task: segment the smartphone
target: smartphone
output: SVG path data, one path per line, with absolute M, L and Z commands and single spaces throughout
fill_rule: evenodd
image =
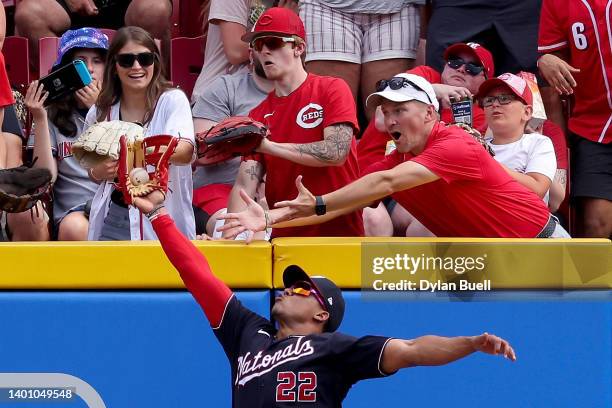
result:
M 88 85 L 93 81 L 84 62 L 79 60 L 76 60 L 54 71 L 48 75 L 40 79 L 45 89 L 49 94 L 45 102 L 47 104 Z

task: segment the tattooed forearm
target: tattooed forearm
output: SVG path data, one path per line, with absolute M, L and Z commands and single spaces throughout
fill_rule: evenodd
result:
M 263 167 L 260 163 L 256 163 L 247 167 L 245 170 L 245 172 L 249 177 L 251 181 L 263 182 Z
M 317 142 L 302 144 L 296 144 L 295 149 L 302 155 L 309 155 L 323 162 L 332 163 L 343 161 L 346 157 L 350 149 L 353 136 L 353 129 L 350 125 L 342 124 L 333 125 L 325 129 L 324 140 Z

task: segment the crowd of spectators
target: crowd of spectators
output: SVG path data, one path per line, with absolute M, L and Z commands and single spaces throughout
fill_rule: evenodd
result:
M 309 196 L 330 200 L 338 209 L 297 221 L 281 210 L 271 210 L 264 228 L 243 232 L 239 237 L 266 239 L 283 236 L 411 236 L 562 237 L 570 222 L 573 237 L 612 237 L 612 78 L 607 67 L 612 66 L 610 11 L 598 1 L 499 1 L 394 0 L 385 2 L 368 0 L 201 0 L 206 34 L 203 66 L 191 96 L 176 88 L 165 78 L 173 1 L 21 0 L 15 10 L 15 34 L 29 38 L 32 63 L 36 65 L 40 37 L 61 36 L 54 70 L 74 60 L 83 60 L 94 82 L 62 100 L 45 104 L 46 90 L 34 80 L 23 94 L 32 125 L 21 119 L 0 57 L 0 103 L 3 125 L 0 140 L 0 169 L 21 166 L 26 144 L 38 167 L 48 168 L 54 178 L 52 202 L 31 212 L 2 214 L 0 225 L 10 240 L 132 240 L 157 238 L 148 221 L 114 189 L 118 162 L 109 160 L 87 171 L 80 166 L 70 153 L 70 146 L 92 123 L 120 119 L 142 127 L 147 135 L 167 134 L 182 138 L 171 160 L 167 208 L 185 236 L 222 238 L 218 229 L 231 212 L 255 216 L 280 202 Z M 194 166 L 195 133 L 203 132 L 227 117 L 247 115 L 267 125 L 270 134 L 251 155 L 208 166 Z M 464 123 L 479 132 L 488 150 L 478 143 L 454 122 Z M 112 40 L 95 27 L 119 29 Z M 375 171 L 385 176 L 369 187 Z M 0 26 L 3 39 L 6 23 L 1 13 Z M 228 226 L 224 238 L 236 236 Z M 22 129 L 32 130 L 28 141 Z

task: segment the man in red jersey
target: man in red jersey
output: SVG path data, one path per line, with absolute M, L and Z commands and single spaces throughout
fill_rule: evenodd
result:
M 242 38 L 249 43 L 261 62 L 268 79 L 274 82 L 274 89 L 262 103 L 251 111 L 249 116 L 264 123 L 269 128 L 269 135 L 256 150 L 256 154 L 244 158 L 228 203 L 228 213 L 245 209 L 238 193 L 243 188 L 252 198 L 265 172 L 266 176 L 265 194 L 267 202 L 273 203 L 293 197 L 297 192 L 294 181 L 301 174 L 317 194 L 323 194 L 341 187 L 357 179 L 359 175 L 354 134 L 358 129 L 355 103 L 348 85 L 340 79 L 309 74 L 305 71 L 302 59 L 305 49 L 305 35 L 303 23 L 295 13 L 285 8 L 271 8 L 262 14 L 250 33 Z M 285 229 L 271 232 L 273 237 L 286 236 L 363 236 L 362 211 L 354 211 L 327 223 L 305 227 Z
M 448 123 L 455 122 L 451 108 L 451 99 L 456 100 L 473 97 L 478 91 L 480 85 L 488 78 L 494 77 L 494 62 L 491 53 L 484 47 L 477 43 L 454 43 L 446 49 L 444 53 L 445 65 L 441 73 L 429 66 L 421 65 L 406 72 L 421 76 L 431 83 L 435 92 L 436 98 L 440 103 L 439 113 L 443 122 Z M 392 236 L 395 229 L 400 235 L 417 236 L 427 236 L 431 234 L 422 228 L 422 225 L 392 199 L 386 199 L 375 208 L 367 208 L 363 210 L 365 233 L 369 236 Z M 375 117 L 369 124 L 357 146 L 357 152 L 360 170 L 364 170 L 372 164 L 383 159 L 391 139 L 384 125 L 384 117 L 379 107 L 376 111 Z M 473 103 L 471 112 L 472 116 L 471 126 L 485 134 L 487 127 L 483 110 L 478 104 Z
M 565 121 L 561 107 L 560 94 L 573 95 L 574 102 L 569 120 L 570 139 L 572 151 L 572 166 L 571 195 L 578 203 L 578 236 L 607 238 L 612 236 L 612 69 L 612 30 L 610 24 L 612 17 L 611 2 L 606 0 L 544 0 L 540 18 L 538 50 L 542 55 L 537 63 L 542 75 L 551 86 L 542 90 L 549 116 L 564 128 Z
M 390 195 L 438 237 L 475 237 L 532 238 L 569 237 L 539 197 L 511 177 L 472 136 L 456 126 L 447 127 L 439 121 L 433 87 L 421 77 L 409 74 L 399 74 L 386 82 L 385 89 L 370 95 L 367 102 L 382 106 L 386 127 L 398 148 L 383 160 L 369 167 L 360 179 L 340 189 L 322 196 L 313 194 L 304 187 L 299 178 L 295 181 L 300 193 L 295 200 L 276 203 L 277 208 L 266 213 L 244 194 L 244 198 L 248 203 L 248 209 L 238 214 L 226 214 L 223 218 L 230 221 L 222 227 L 234 234 L 246 229 L 257 231 L 272 223 L 273 228 L 321 222 L 365 206 Z

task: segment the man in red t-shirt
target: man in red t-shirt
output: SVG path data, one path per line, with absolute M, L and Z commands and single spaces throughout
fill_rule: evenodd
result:
M 301 174 L 317 194 L 323 194 L 339 188 L 357 179 L 359 175 L 354 134 L 358 131 L 355 102 L 347 84 L 341 79 L 313 75 L 306 72 L 302 60 L 305 49 L 305 35 L 303 23 L 295 13 L 285 8 L 271 8 L 262 14 L 252 31 L 243 37 L 251 46 L 262 63 L 267 78 L 273 81 L 275 88 L 262 103 L 251 111 L 249 116 L 264 123 L 269 128 L 269 135 L 256 150 L 256 154 L 244 158 L 228 202 L 228 212 L 235 212 L 245 208 L 238 192 L 242 189 L 252 198 L 266 173 L 265 195 L 267 203 L 272 203 L 293 197 L 297 192 L 294 179 Z M 355 211 L 326 223 L 305 227 L 273 230 L 272 236 L 363 236 L 362 211 Z
M 491 53 L 484 47 L 476 43 L 457 43 L 448 47 L 444 52 L 445 66 L 441 73 L 428 66 L 419 66 L 406 72 L 421 76 L 431 83 L 441 105 L 440 110 L 441 120 L 447 123 L 455 123 L 450 106 L 450 99 L 472 98 L 478 91 L 479 86 L 487 79 L 494 76 L 494 62 Z M 392 235 L 393 229 L 402 230 L 402 234 L 408 224 L 411 235 L 426 236 L 428 232 L 421 229 L 416 221 L 392 200 L 385 200 L 385 205 L 381 204 L 374 209 L 368 208 L 364 209 L 364 223 L 367 235 Z M 357 146 L 359 165 L 361 171 L 384 158 L 386 147 L 391 139 L 384 126 L 384 119 L 381 111 L 377 108 L 375 118 L 369 124 Z M 486 132 L 487 126 L 483 110 L 475 102 L 472 107 L 472 125 L 483 134 Z
M 538 50 L 542 55 L 538 61 L 539 70 L 551 87 L 541 89 L 549 115 L 561 126 L 565 126 L 560 95 L 573 95 L 574 102 L 568 125 L 571 136 L 572 164 L 571 196 L 578 201 L 577 233 L 580 237 L 612 237 L 612 69 L 612 50 L 610 21 L 612 17 L 612 9 L 609 1 L 599 0 L 543 0 L 539 31 Z
M 295 200 L 276 203 L 278 208 L 265 213 L 251 201 L 247 210 L 239 214 L 227 214 L 224 218 L 231 221 L 225 226 L 237 232 L 245 228 L 260 230 L 269 222 L 276 228 L 326 220 L 368 205 L 386 196 L 390 195 L 422 222 L 425 227 L 438 236 L 457 237 L 549 238 L 550 237 L 570 237 L 550 214 L 546 205 L 537 195 L 513 179 L 474 138 L 458 127 L 447 127 L 438 120 L 432 86 L 422 78 L 414 75 L 404 74 L 387 81 L 385 89 L 371 95 L 366 102 L 382 106 L 386 126 L 398 148 L 383 161 L 372 165 L 359 180 L 331 193 L 320 196 L 311 194 L 297 179 L 299 194 Z M 314 213 L 320 217 L 311 217 Z

